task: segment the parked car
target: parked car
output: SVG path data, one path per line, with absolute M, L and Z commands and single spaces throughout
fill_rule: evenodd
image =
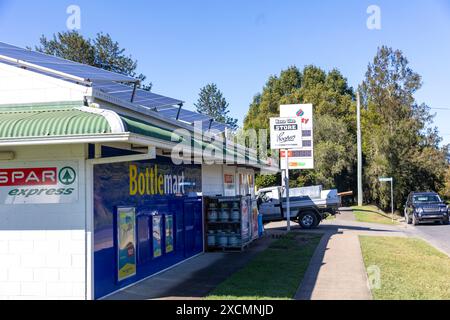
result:
M 408 197 L 405 207 L 404 213 L 405 217 L 407 223 L 417 225 L 423 222 L 440 222 L 443 224 L 449 224 L 449 211 L 448 207 L 441 199 L 437 193 L 433 192 L 412 192 Z
M 340 205 L 340 199 L 337 190 L 322 190 L 322 186 L 312 186 L 314 187 L 296 188 L 291 189 L 289 198 L 290 202 L 290 206 L 291 220 L 297 221 L 303 229 L 311 229 L 317 227 L 321 221 L 325 219 L 330 215 L 335 215 Z M 257 196 L 258 211 L 262 214 L 264 222 L 277 221 L 286 219 L 286 197 L 284 187 L 279 186 L 261 189 L 259 189 Z

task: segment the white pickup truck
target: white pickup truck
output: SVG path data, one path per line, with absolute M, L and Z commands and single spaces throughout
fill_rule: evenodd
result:
M 330 190 L 322 190 L 322 186 L 311 186 L 313 187 L 297 188 L 290 189 L 290 211 L 291 219 L 299 223 L 302 228 L 307 229 L 316 228 L 322 220 L 326 219 L 330 215 L 335 215 L 340 207 L 341 200 L 336 189 Z M 259 211 L 263 216 L 263 221 L 268 222 L 273 221 L 277 221 L 286 219 L 286 199 L 284 187 L 273 187 L 260 189 L 257 194 L 257 202 Z

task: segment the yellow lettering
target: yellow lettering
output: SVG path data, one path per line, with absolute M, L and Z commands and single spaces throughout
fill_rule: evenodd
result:
M 163 175 L 159 175 L 158 180 L 158 187 L 159 193 L 160 195 L 164 195 L 164 179 Z
M 138 182 L 139 180 L 138 186 L 140 195 L 144 195 L 145 193 L 145 175 L 142 173 L 139 174 L 139 178 Z
M 134 165 L 130 165 L 129 169 L 130 187 L 130 195 L 136 195 L 136 194 L 138 190 L 136 178 L 137 178 L 137 167 Z
M 147 181 L 145 181 L 146 187 L 146 194 L 148 195 L 152 194 L 150 192 L 149 181 L 150 183 L 149 174 L 149 170 L 150 169 L 146 168 L 145 180 Z

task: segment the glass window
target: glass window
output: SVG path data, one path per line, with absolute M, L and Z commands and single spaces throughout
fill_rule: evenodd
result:
M 437 202 L 441 202 L 440 196 L 431 194 L 429 195 L 418 195 L 413 197 L 414 204 L 415 203 L 428 203 Z

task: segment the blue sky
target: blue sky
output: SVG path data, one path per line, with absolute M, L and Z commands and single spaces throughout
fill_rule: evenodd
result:
M 0 0 L 0 41 L 23 46 L 37 45 L 41 33 L 49 36 L 55 32 L 66 30 L 67 7 L 73 3 L 81 8 L 81 34 L 92 36 L 101 31 L 109 33 L 139 61 L 139 71 L 147 75 L 154 85 L 153 91 L 184 100 L 188 109 L 195 102 L 200 88 L 207 83 L 216 82 L 230 103 L 231 115 L 242 120 L 254 95 L 261 90 L 268 77 L 291 65 L 296 65 L 301 68 L 308 64 L 314 64 L 327 70 L 336 67 L 348 78 L 350 84 L 355 87 L 362 81 L 368 64 L 376 53 L 377 47 L 384 44 L 402 50 L 409 60 L 413 69 L 422 75 L 424 86 L 416 95 L 417 100 L 435 108 L 450 108 L 450 2 L 446 0 L 425 1 L 421 0 L 372 1 L 358 0 L 285 1 L 253 0 L 127 1 L 85 0 L 42 0 L 33 2 L 25 0 Z M 369 30 L 366 26 L 368 5 L 379 5 L 381 12 L 381 30 Z M 433 110 L 438 114 L 435 120 L 446 142 L 450 144 L 450 127 L 446 124 L 450 118 L 450 110 Z

